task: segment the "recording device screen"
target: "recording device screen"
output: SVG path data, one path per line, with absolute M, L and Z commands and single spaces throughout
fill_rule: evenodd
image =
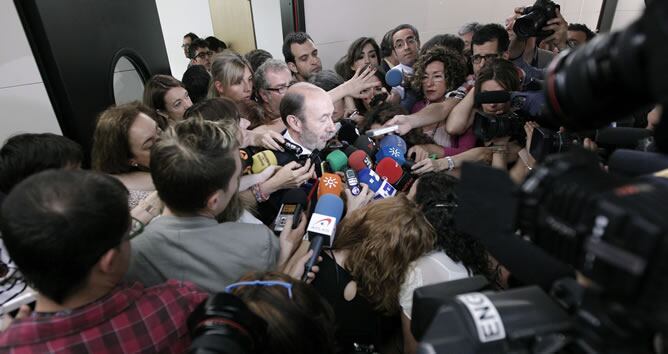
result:
M 289 219 L 293 220 L 293 228 L 299 225 L 302 208 L 300 204 L 283 204 L 275 220 L 273 230 L 276 232 L 282 232 L 284 229 L 286 224 Z

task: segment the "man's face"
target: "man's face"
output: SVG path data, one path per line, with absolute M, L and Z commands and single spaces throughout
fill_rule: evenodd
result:
M 567 31 L 567 36 L 569 45 L 574 48 L 582 45 L 586 43 L 587 41 L 586 35 L 584 32 L 580 31 L 569 31 L 571 30 Z
M 210 59 L 214 53 L 207 48 L 197 48 L 195 52 L 195 55 L 192 60 L 194 66 L 195 65 L 201 65 L 205 67 L 207 71 L 211 71 L 211 63 Z
M 484 65 L 487 59 L 493 58 L 497 58 L 501 56 L 498 52 L 498 42 L 496 39 L 491 41 L 486 42 L 480 45 L 473 44 L 472 53 L 472 60 L 474 75 L 476 75 Z
M 189 37 L 184 37 L 183 40 L 182 49 L 183 47 L 185 57 L 189 59 L 189 48 L 192 42 L 191 38 Z
M 325 92 L 308 92 L 305 97 L 304 117 L 301 123 L 301 130 L 300 134 L 301 140 L 301 144 L 305 147 L 311 150 L 317 149 L 322 150 L 325 148 L 327 142 L 332 138 L 335 133 L 335 127 L 332 118 L 334 108 L 330 98 Z
M 417 59 L 420 45 L 415 35 L 411 29 L 402 29 L 395 33 L 392 38 L 393 47 L 398 59 L 401 64 L 412 67 Z
M 318 55 L 318 49 L 311 40 L 308 40 L 302 44 L 294 43 L 291 44 L 290 49 L 295 59 L 294 63 L 290 62 L 288 65 L 299 81 L 306 81 L 312 75 L 321 71 L 322 67 L 321 61 Z
M 470 55 L 471 51 L 471 43 L 473 35 L 473 32 L 468 32 L 466 33 L 461 35 L 460 37 L 464 42 L 465 43 L 464 50 L 464 54 L 466 55 Z
M 260 94 L 265 105 L 273 114 L 278 114 L 279 112 L 280 103 L 282 99 L 293 80 L 290 70 L 286 69 L 284 70 L 272 71 L 270 70 L 265 72 L 265 77 L 268 87 L 260 91 Z

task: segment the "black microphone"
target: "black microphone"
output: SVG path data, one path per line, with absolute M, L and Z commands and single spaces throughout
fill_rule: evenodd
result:
M 356 140 L 360 135 L 359 131 L 355 122 L 349 119 L 344 119 L 340 121 L 341 127 L 338 132 L 337 136 L 338 140 L 342 142 L 346 142 L 350 145 L 354 144 Z
M 634 150 L 619 149 L 612 153 L 608 161 L 609 172 L 628 177 L 634 177 L 652 174 L 663 170 L 668 169 L 668 156 L 658 153 L 638 151 Z
M 603 147 L 628 148 L 635 148 L 640 140 L 647 138 L 654 134 L 651 130 L 641 128 L 619 127 L 615 127 L 613 128 L 607 128 L 599 129 L 596 134 L 595 141 L 597 144 Z
M 306 281 L 309 273 L 316 262 L 323 247 L 328 248 L 332 246 L 335 235 L 336 225 L 341 219 L 343 211 L 343 200 L 337 196 L 330 194 L 325 194 L 320 197 L 317 203 L 308 225 L 307 231 L 310 244 L 309 250 L 313 251 L 312 255 L 306 263 L 303 276 L 301 281 Z

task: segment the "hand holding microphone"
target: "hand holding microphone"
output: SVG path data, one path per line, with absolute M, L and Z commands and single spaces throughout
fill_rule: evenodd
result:
M 349 189 L 345 189 L 346 201 L 346 207 L 347 213 L 349 213 L 365 206 L 372 201 L 374 196 L 374 192 L 365 183 L 361 183 L 361 192 L 357 195 L 353 195 Z
M 304 271 L 302 277 L 302 281 L 306 281 L 310 272 L 316 262 L 322 248 L 329 248 L 332 246 L 336 230 L 336 225 L 340 222 L 343 211 L 343 200 L 337 196 L 330 194 L 324 194 L 318 201 L 307 228 L 309 240 L 311 244 L 309 249 L 313 251 L 310 257 L 304 266 Z

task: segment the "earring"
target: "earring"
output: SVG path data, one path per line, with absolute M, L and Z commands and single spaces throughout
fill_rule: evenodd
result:
M 131 166 L 136 167 L 138 167 L 139 166 L 137 162 L 133 162 L 132 164 L 131 162 Z

